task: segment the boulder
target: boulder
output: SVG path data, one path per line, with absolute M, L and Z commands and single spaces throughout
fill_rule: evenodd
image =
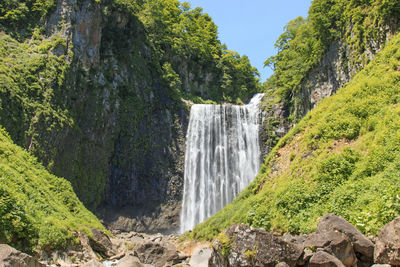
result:
M 104 265 L 96 260 L 95 261 L 94 259 L 82 265 L 82 267 L 104 267 Z
M 0 244 L 0 267 L 45 267 L 45 265 L 40 263 L 32 257 L 5 244 Z
M 334 256 L 324 251 L 316 251 L 318 252 L 314 253 L 309 262 L 308 267 L 344 267 L 343 263 L 338 259 Z
M 103 232 L 97 229 L 93 228 L 92 227 L 92 232 L 93 236 L 89 238 L 90 244 L 93 250 L 97 252 L 105 255 L 108 257 L 115 255 L 115 253 L 113 249 L 112 243 L 109 237 Z
M 374 244 L 368 239 L 358 230 L 351 224 L 344 219 L 340 217 L 333 214 L 325 214 L 320 221 L 317 228 L 317 233 L 320 233 L 333 231 L 337 231 L 342 233 L 349 237 L 350 240 L 353 244 L 353 248 L 355 252 L 365 256 L 366 260 L 372 262 L 374 253 Z
M 340 232 L 336 231 L 328 231 L 330 232 L 314 233 L 310 234 L 304 243 L 305 247 L 313 250 L 321 248 L 324 251 L 334 256 L 341 261 L 344 265 L 349 267 L 354 265 L 357 263 L 357 259 L 353 249 L 352 243 L 348 237 Z
M 298 259 L 297 265 L 303 266 L 307 264 L 305 263 L 308 263 L 310 259 L 313 255 L 313 253 L 310 249 L 306 248 L 303 253 L 299 260 Z
M 400 265 L 400 217 L 395 219 L 391 222 L 383 227 L 378 236 L 376 241 L 375 248 L 374 257 L 375 263 L 395 265 Z
M 139 258 L 131 254 L 122 258 L 116 265 L 116 267 L 141 267 L 148 266 L 143 264 L 142 264 L 139 259 Z
M 213 249 L 200 247 L 195 249 L 190 259 L 189 264 L 190 266 L 201 267 L 208 267 L 208 264 L 212 254 L 212 250 Z
M 288 264 L 284 262 L 281 262 L 277 264 L 276 263 L 275 267 L 289 267 L 289 265 Z
M 152 242 L 148 242 L 138 246 L 136 252 L 140 262 L 153 265 L 157 267 L 161 267 L 166 265 L 173 265 L 179 263 L 183 260 L 180 256 L 175 246 L 170 243 L 166 242 L 165 243 L 159 242 L 156 243 Z
M 303 252 L 302 247 L 284 240 L 280 237 L 267 232 L 265 229 L 258 229 L 250 227 L 246 225 L 233 225 L 227 229 L 221 237 L 214 242 L 213 247 L 213 252 L 210 261 L 210 266 L 269 266 L 273 267 L 280 262 L 284 262 L 289 266 L 296 266 L 296 264 Z

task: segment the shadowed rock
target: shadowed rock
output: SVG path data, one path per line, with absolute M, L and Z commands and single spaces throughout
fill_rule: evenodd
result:
M 337 231 L 342 233 L 349 237 L 350 240 L 353 244 L 354 251 L 365 256 L 368 260 L 372 262 L 374 251 L 374 244 L 369 240 L 358 230 L 351 224 L 344 219 L 340 217 L 333 214 L 328 214 L 323 217 L 318 225 L 317 233 L 321 233 L 333 231 Z
M 93 235 L 90 239 L 90 245 L 94 251 L 105 254 L 105 255 L 109 257 L 115 255 L 115 253 L 113 249 L 112 243 L 109 237 L 101 231 L 97 229 L 93 228 L 92 231 Z
M 318 233 L 314 233 L 310 234 L 304 244 L 305 248 L 315 249 L 322 248 L 326 252 L 333 255 L 337 258 L 346 266 L 352 266 L 357 263 L 357 259 L 355 254 L 353 250 L 353 247 L 349 238 L 345 235 L 337 231 L 330 231 L 328 232 Z
M 343 263 L 338 259 L 332 255 L 331 255 L 324 251 L 318 251 L 312 256 L 309 262 L 308 267 L 344 267 Z

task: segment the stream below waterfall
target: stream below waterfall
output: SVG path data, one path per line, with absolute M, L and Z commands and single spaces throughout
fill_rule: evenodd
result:
M 183 199 L 180 223 L 180 232 L 184 233 L 211 216 L 228 204 L 251 182 L 259 171 L 261 158 L 260 153 L 259 131 L 261 120 L 259 107 L 263 94 L 256 94 L 252 99 L 249 104 L 241 106 L 235 105 L 224 105 L 196 104 L 191 107 L 190 117 L 186 144 Z

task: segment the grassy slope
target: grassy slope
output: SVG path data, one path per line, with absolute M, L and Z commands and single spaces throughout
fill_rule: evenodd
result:
M 268 157 L 255 181 L 233 202 L 207 221 L 197 226 L 191 234 L 193 237 L 210 239 L 232 223 L 245 223 L 258 227 L 282 231 L 307 233 L 315 229 L 319 217 L 328 212 L 332 212 L 347 219 L 365 233 L 375 234 L 385 224 L 400 214 L 400 60 L 400 34 L 397 34 L 380 54 L 348 84 L 335 95 L 324 100 L 281 140 Z
M 103 228 L 97 218 L 86 209 L 76 196 L 69 182 L 48 173 L 42 165 L 38 163 L 36 159 L 27 152 L 13 143 L 6 132 L 0 127 L 0 240 L 26 251 L 38 248 L 43 249 L 61 249 L 66 247 L 68 241 L 74 241 L 73 231 L 83 231 L 90 234 L 90 227 Z

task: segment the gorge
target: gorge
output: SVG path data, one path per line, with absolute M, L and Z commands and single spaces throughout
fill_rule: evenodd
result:
M 191 107 L 190 118 L 187 135 L 185 159 L 184 187 L 183 200 L 180 222 L 180 229 L 182 233 L 193 228 L 197 224 L 208 218 L 228 204 L 252 181 L 258 172 L 261 160 L 259 135 L 261 119 L 259 105 L 264 94 L 256 94 L 251 100 L 249 104 L 244 106 L 228 105 L 196 104 Z

